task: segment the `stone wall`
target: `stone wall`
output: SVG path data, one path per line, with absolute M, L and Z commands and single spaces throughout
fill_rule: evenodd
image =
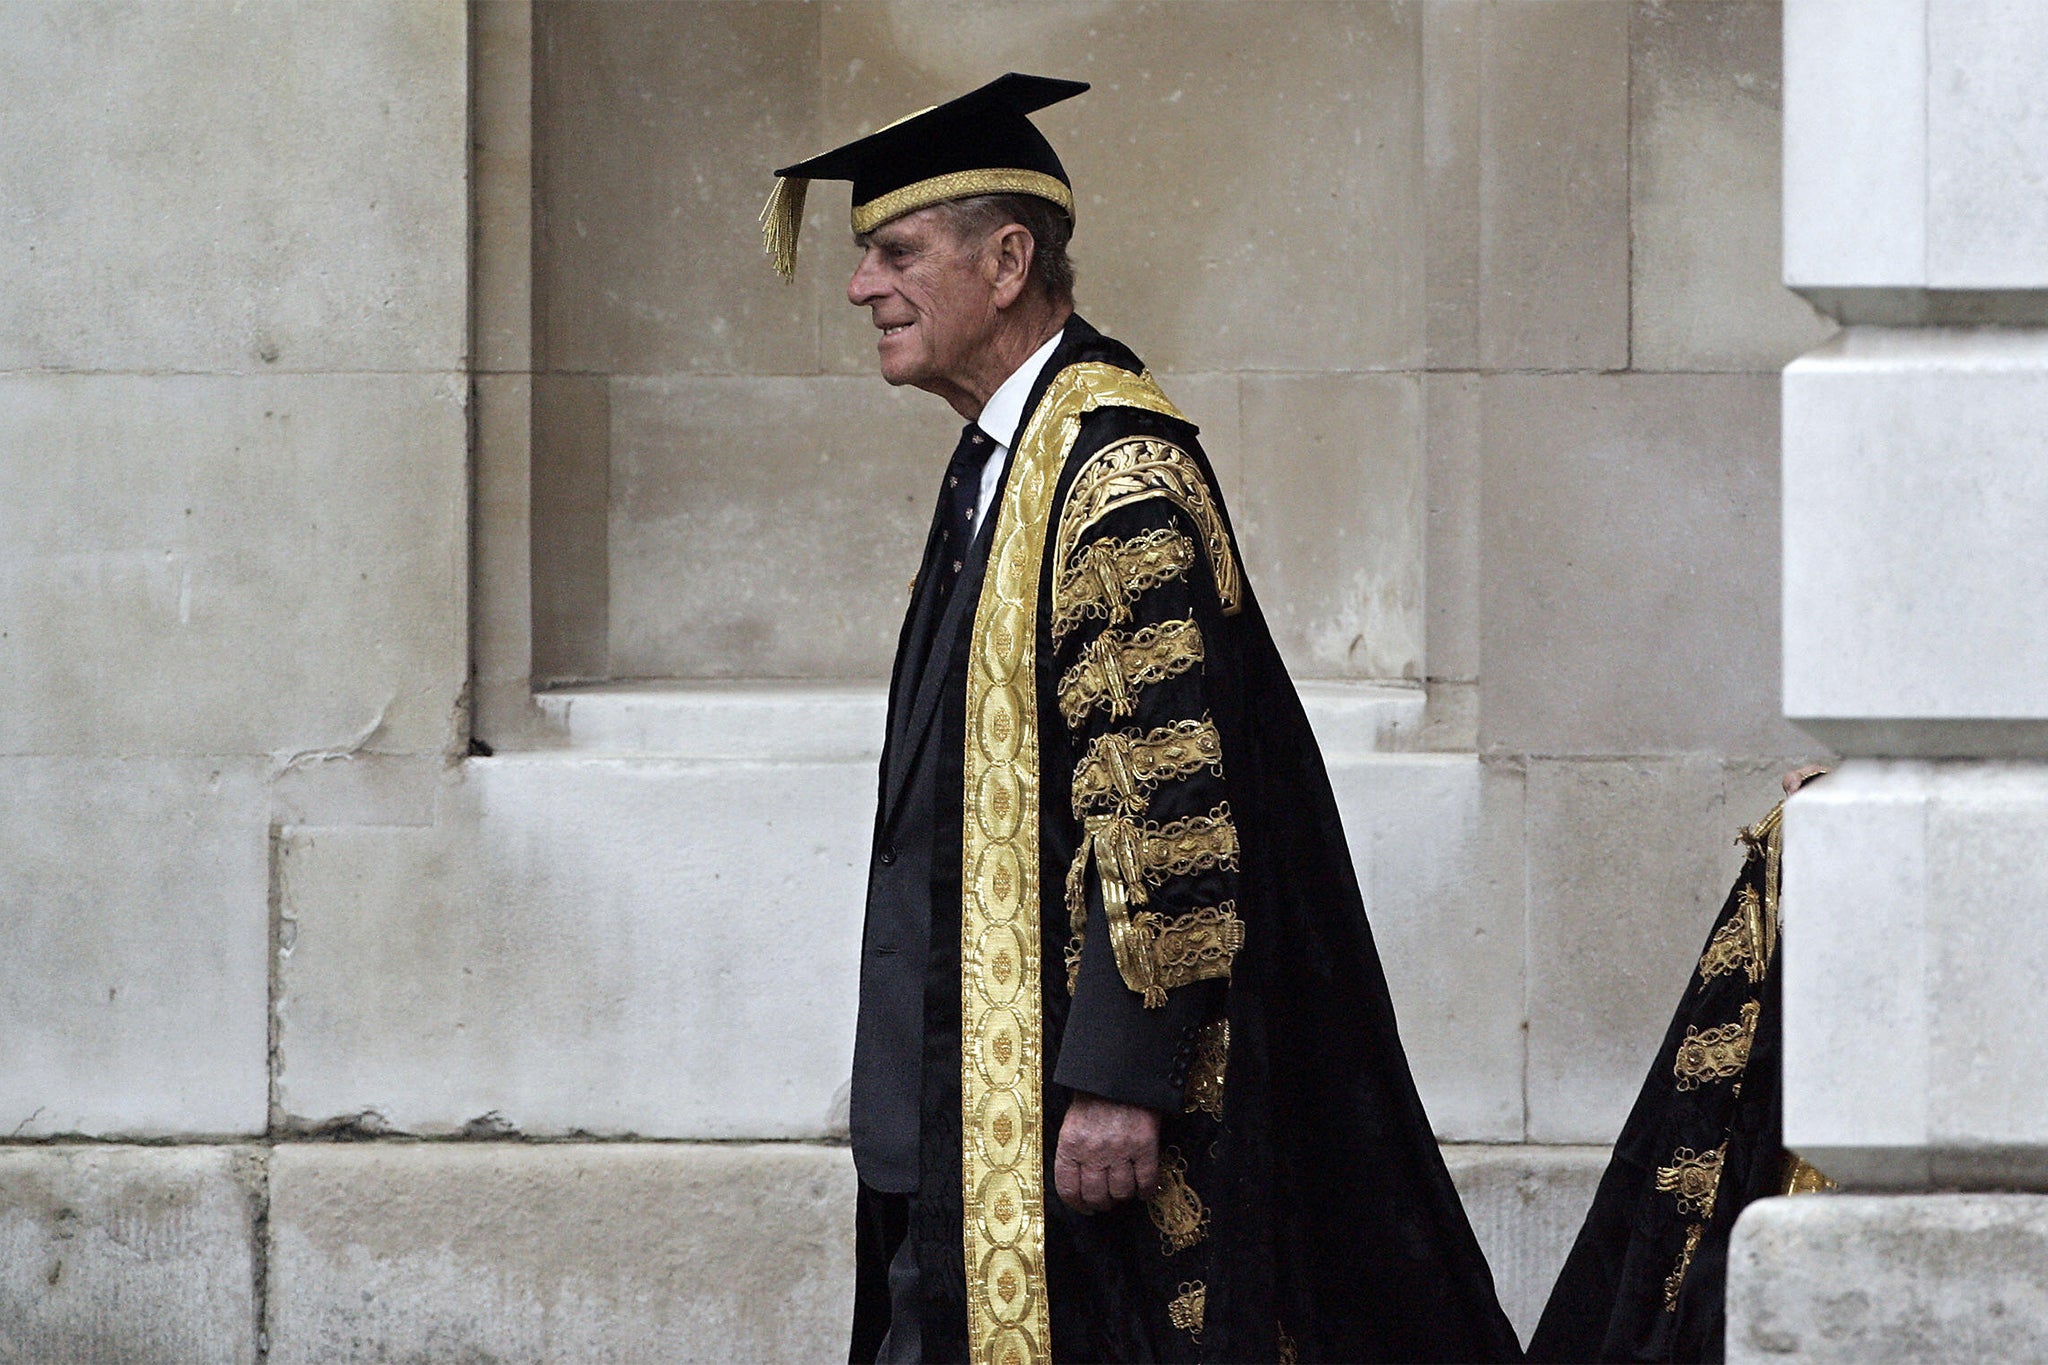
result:
M 1420 1083 L 1518 1324 L 1529 1327 L 1737 857 L 1728 842 L 1812 745 L 1778 720 L 1776 369 L 1827 329 L 1777 285 L 1777 6 L 1745 0 L 1377 0 L 1324 4 L 611 4 L 115 5 L 11 5 L 5 288 L 0 288 L 0 661 L 14 701 L 0 717 L 0 949 L 31 968 L 0 979 L 0 1357 L 123 1360 L 214 1358 L 779 1358 L 834 1349 L 848 1289 L 844 1102 L 857 919 L 886 654 L 954 415 L 872 378 L 866 319 L 844 303 L 844 199 L 817 187 L 794 286 L 768 272 L 753 221 L 771 168 L 1010 68 L 1079 76 L 1097 88 L 1041 117 L 1077 179 L 1083 313 L 1133 343 L 1205 430 L 1259 587 L 1325 744 Z

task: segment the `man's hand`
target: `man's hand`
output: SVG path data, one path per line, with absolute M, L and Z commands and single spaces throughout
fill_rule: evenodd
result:
M 1077 1211 L 1092 1213 L 1108 1211 L 1118 1202 L 1140 1194 L 1149 1195 L 1157 1190 L 1160 1117 L 1155 1111 L 1076 1092 L 1062 1124 L 1055 1160 L 1055 1185 L 1061 1200 Z
M 1785 792 L 1788 797 L 1798 791 L 1801 787 L 1814 778 L 1828 773 L 1830 769 L 1824 765 L 1814 764 L 1800 767 L 1785 774 L 1781 780 Z

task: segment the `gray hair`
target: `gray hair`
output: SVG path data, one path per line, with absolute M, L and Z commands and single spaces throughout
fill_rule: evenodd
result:
M 944 202 L 936 207 L 958 238 L 965 239 L 985 235 L 1013 223 L 1024 227 L 1035 241 L 1030 276 L 1055 303 L 1072 305 L 1076 272 L 1068 251 L 1074 223 L 1065 211 L 1047 199 L 1025 194 L 982 195 Z

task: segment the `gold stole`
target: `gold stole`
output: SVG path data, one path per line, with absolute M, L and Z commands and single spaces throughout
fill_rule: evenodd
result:
M 1040 1365 L 1051 1358 L 1044 1258 L 1039 759 L 1036 657 L 1038 599 L 1052 499 L 1084 414 L 1104 406 L 1134 407 L 1185 420 L 1151 379 L 1106 363 L 1069 365 L 1055 377 L 1019 440 L 995 527 L 971 640 L 966 715 L 961 966 L 962 1048 L 962 1164 L 969 1341 L 977 1365 Z

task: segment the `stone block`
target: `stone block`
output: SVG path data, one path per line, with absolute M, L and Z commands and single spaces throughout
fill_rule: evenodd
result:
M 456 743 L 458 701 L 466 677 L 467 445 L 464 385 L 449 375 L 268 376 L 26 375 L 0 379 L 0 440 L 9 492 L 0 502 L 0 611 L 9 619 L 0 670 L 11 703 L 0 716 L 0 753 L 304 755 L 328 751 L 439 752 Z
M 256 1227 L 261 1201 L 262 1159 L 257 1148 L 118 1146 L 0 1146 L 0 1359 L 23 1362 L 64 1362 L 68 1365 L 184 1365 L 196 1361 L 251 1363 L 257 1360 Z
M 1784 711 L 1795 723 L 1843 752 L 1871 755 L 1981 756 L 2048 753 L 2048 621 L 2037 608 L 2048 594 L 2048 555 L 2038 529 L 2048 515 L 2048 433 L 2040 419 L 2048 398 L 2048 334 L 2030 330 L 1853 328 L 1788 369 L 1784 377 Z
M 459 7 L 356 2 L 304 7 L 12 5 L 0 79 L 15 110 L 0 156 L 10 206 L 0 238 L 0 370 L 447 371 L 463 365 L 468 319 L 468 166 L 465 14 Z M 195 72 L 235 74 L 235 79 L 194 85 Z
M 1847 1186 L 1870 1188 L 2048 1188 L 2048 1065 L 2032 1042 L 2048 1024 L 2039 986 L 2048 962 L 2038 929 L 2048 907 L 2048 767 L 2038 764 L 1850 763 L 1788 805 L 1785 866 L 1786 1140 Z
M 1779 717 L 1778 541 L 1774 381 L 1767 375 L 1496 376 L 1481 383 L 1482 477 L 1480 744 L 1491 752 L 1632 755 L 1691 752 L 1767 755 L 1805 753 L 1814 747 Z
M 1632 369 L 1677 371 L 1774 370 L 1827 337 L 1833 325 L 1782 286 L 1780 264 L 1780 4 L 1755 0 L 1638 6 L 1631 33 Z
M 613 525 L 611 386 L 604 376 L 583 374 L 542 374 L 534 377 L 531 422 L 529 528 L 532 678 L 544 684 L 597 680 L 613 676 L 609 651 Z M 622 539 L 631 540 L 631 511 L 618 513 Z
M 1783 143 L 1784 271 L 1789 286 L 1879 287 L 1924 285 L 1926 276 L 1927 90 L 1926 0 L 1795 0 L 1783 13 L 1784 130 Z
M 764 257 L 755 215 L 773 185 L 770 169 L 814 154 L 843 139 L 821 134 L 818 119 L 819 8 L 806 5 L 625 3 L 544 5 L 537 10 L 535 124 L 541 204 L 535 248 L 538 369 L 641 375 L 681 372 L 805 374 L 816 371 L 817 315 L 813 291 L 786 288 Z M 818 270 L 821 240 L 846 240 L 842 216 L 828 235 L 812 228 L 801 270 Z
M 845 1149 L 797 1145 L 378 1143 L 281 1146 L 272 1161 L 267 1316 L 270 1361 L 338 1365 L 396 1360 L 485 1360 L 542 1363 L 820 1360 L 842 1355 L 851 1312 L 855 1178 Z
M 475 446 L 472 500 L 471 734 L 494 747 L 509 747 L 530 725 L 534 625 L 532 460 L 533 378 L 523 374 L 478 374 L 473 381 Z
M 723 379 L 678 377 L 615 381 L 611 396 L 610 660 L 614 677 L 788 677 L 885 679 L 947 459 L 958 437 L 958 418 L 942 404 L 912 390 L 891 390 L 874 379 Z
M 2048 74 L 2048 29 L 2034 0 L 1926 0 L 1926 283 L 1938 289 L 2045 289 L 2048 282 L 2048 107 L 2039 96 Z
M 1419 1089 L 1438 1136 L 1451 1141 L 1514 1142 L 1523 1136 L 1523 912 L 1521 902 L 1522 791 L 1519 773 L 1488 773 L 1476 757 L 1453 755 L 1338 756 L 1330 756 L 1330 771 L 1362 891 Z
M 1480 501 L 1481 467 L 1480 377 L 1469 374 L 1431 374 L 1424 379 L 1426 526 L 1425 534 L 1426 676 L 1433 681 L 1474 682 L 1479 670 L 1481 523 Z
M 1246 458 L 1245 487 L 1234 514 L 1249 573 L 1283 656 L 1298 676 L 1420 680 L 1424 629 L 1423 554 L 1425 508 L 1421 382 L 1415 375 L 1245 375 L 1241 381 Z
M 1730 772 L 1709 758 L 1654 761 L 1530 761 L 1526 800 L 1528 1095 L 1530 1140 L 1542 1142 L 1612 1142 L 1633 1102 L 1717 913 L 1742 862 L 1734 834 L 1770 810 L 1770 774 Z
M 1620 369 L 1628 363 L 1629 214 L 1628 113 L 1630 6 L 1602 0 L 1552 0 L 1548 3 L 1492 5 L 1485 9 L 1481 71 L 1479 364 L 1486 369 Z
M 279 975 L 275 1080 L 279 1124 L 300 1130 L 371 1113 L 361 1126 L 430 1134 L 470 1131 L 730 1139 L 832 1136 L 843 1129 L 867 849 L 873 816 L 873 762 L 656 760 L 536 756 L 474 760 L 450 771 L 433 827 L 305 826 L 283 831 L 278 850 Z
M 912 110 L 968 90 L 1001 70 L 1048 71 L 1095 83 L 1090 94 L 1035 115 L 1076 184 L 1080 310 L 1162 370 L 1348 370 L 1410 367 L 1422 357 L 1419 7 L 1376 1 L 1290 6 L 1279 24 L 1268 6 L 1074 3 L 952 7 L 940 23 L 923 3 L 861 1 L 831 7 L 822 17 L 825 145 L 884 124 Z M 866 318 L 842 303 L 846 269 L 820 269 L 826 368 L 870 372 L 873 342 Z M 822 186 L 833 232 L 843 232 L 844 190 Z
M 1726 1348 L 1731 1365 L 1773 1362 L 1897 1365 L 1926 1361 L 2012 1361 L 2041 1359 L 2048 1351 L 2048 1201 L 2035 1195 L 1843 1196 L 1760 1200 L 1747 1208 L 1735 1229 L 1729 1255 Z
M 1436 0 L 1422 8 L 1422 100 L 1425 221 L 1424 243 L 1426 362 L 1431 369 L 1476 369 L 1480 364 L 1480 287 L 1483 235 L 1480 202 L 1485 11 L 1483 0 Z
M 520 373 L 532 369 L 534 256 L 533 57 L 534 7 L 530 0 L 479 0 L 470 9 L 475 237 L 474 257 L 475 367 L 480 374 Z
M 1608 1148 L 1593 1146 L 1471 1146 L 1446 1146 L 1446 1162 L 1492 1272 L 1500 1302 L 1524 1342 L 1530 1337 L 1586 1214 L 1611 1153 Z
M 64 1134 L 180 1136 L 262 1132 L 265 1122 L 268 881 L 267 804 L 261 765 L 250 760 L 0 758 L 0 959 L 15 966 L 0 975 L 0 1036 L 6 1037 L 6 1065 L 0 1068 L 0 1132 L 22 1139 Z

